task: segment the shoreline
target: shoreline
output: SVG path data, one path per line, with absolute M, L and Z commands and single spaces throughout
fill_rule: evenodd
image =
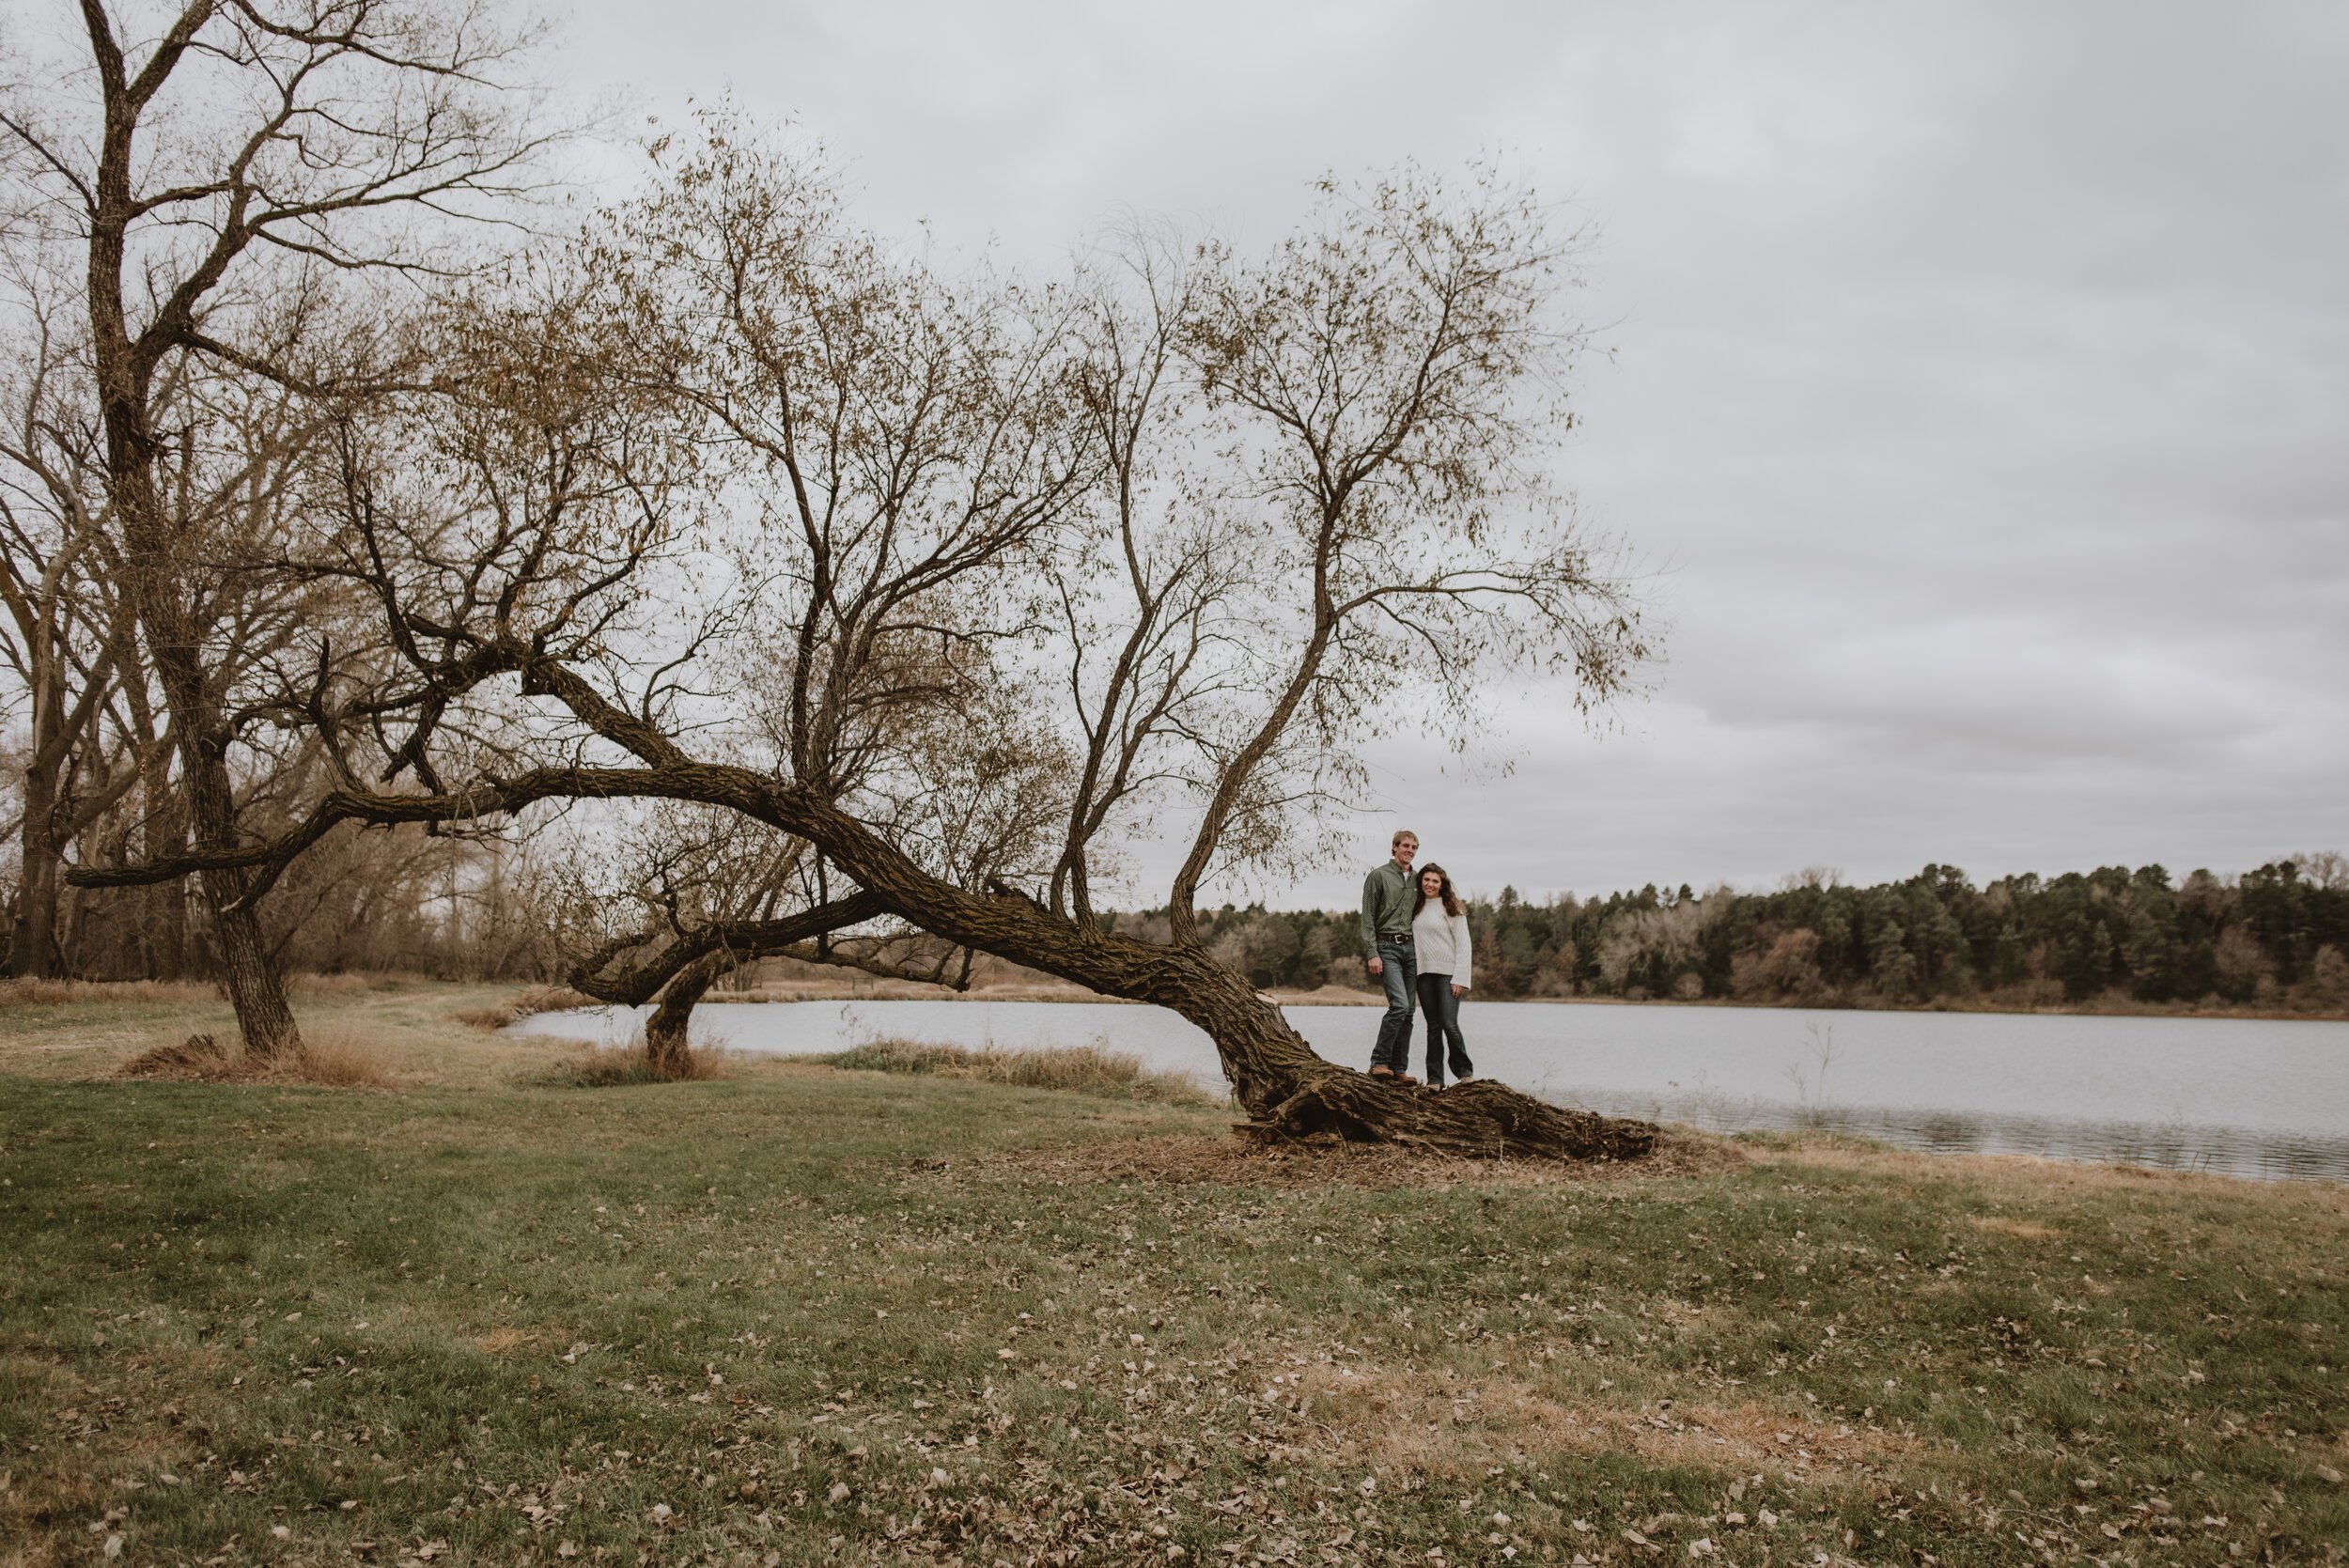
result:
M 2031 1007 L 1949 1002 L 1893 1006 L 1829 1002 L 1754 1001 L 1719 998 L 1527 997 L 1479 999 L 1472 990 L 1467 999 L 1495 1005 L 1639 1007 L 1867 1014 L 1960 1014 L 1980 1016 L 2104 1017 L 2108 1018 L 2349 1023 L 2349 1012 L 2315 1013 L 2248 1008 L 2049 1006 Z M 865 988 L 817 985 L 770 986 L 748 993 L 708 993 L 698 1005 L 772 1005 L 809 1001 L 908 1001 L 1077 1003 L 1137 1006 L 1151 1004 L 1065 986 L 1007 986 L 962 991 L 908 982 L 886 982 Z M 1325 986 L 1317 991 L 1273 990 L 1257 993 L 1283 1007 L 1384 1007 L 1377 995 Z M 608 1005 L 583 997 L 577 1001 L 518 1013 L 571 1011 Z
M 1938 1013 L 1987 1016 L 2329 1023 L 2349 1022 L 2349 1011 L 2320 1012 L 2239 1007 L 2070 1004 L 2031 1006 L 1942 999 L 1928 1003 L 1889 1006 L 1833 1001 L 1744 1001 L 1728 998 L 1631 998 L 1598 996 L 1488 998 L 1471 991 L 1468 999 L 1487 1005 L 1700 1008 L 1830 1014 Z M 1056 982 L 997 985 L 963 991 L 914 982 L 885 981 L 846 986 L 811 980 L 772 982 L 751 990 L 709 992 L 699 1005 L 756 1005 L 811 1001 L 1086 1002 L 1124 1006 L 1150 1005 Z M 490 1028 L 535 1016 L 608 1005 L 561 985 L 485 981 L 437 981 L 403 972 L 344 971 L 288 975 L 289 987 L 297 1000 L 316 1002 L 417 985 L 473 990 L 503 1000 L 470 1020 Z M 0 981 L 0 1009 L 42 1010 L 114 1001 L 157 1002 L 222 1001 L 210 982 Z M 1274 989 L 1257 994 L 1283 1007 L 1383 1007 L 1380 995 L 1326 986 L 1315 990 Z

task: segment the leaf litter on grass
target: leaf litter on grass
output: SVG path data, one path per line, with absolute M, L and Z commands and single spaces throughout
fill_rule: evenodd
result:
M 70 1142 L 24 1126 L 9 1172 L 23 1201 L 33 1154 L 63 1219 L 0 1295 L 16 1343 L 35 1335 L 80 1382 L 49 1397 L 132 1434 L 177 1433 L 157 1398 L 191 1413 L 202 1450 L 115 1469 L 137 1493 L 78 1492 L 59 1520 L 73 1542 L 109 1508 L 133 1560 L 165 1544 L 199 1563 L 234 1529 L 249 1547 L 280 1519 L 298 1560 L 442 1542 L 469 1561 L 553 1551 L 818 1560 L 1206 1561 L 1609 1560 L 1999 1561 L 2086 1559 L 2121 1534 L 2146 1563 L 2299 1553 L 2339 1504 L 2312 1470 L 2274 1469 L 2280 1505 L 2248 1480 L 2292 1451 L 2339 1461 L 2339 1426 L 2284 1353 L 2341 1315 L 2317 1293 L 2341 1206 L 2304 1193 L 2258 1196 L 2299 1227 L 2252 1245 L 2250 1198 L 2213 1185 L 2030 1178 L 2027 1171 L 1785 1150 L 1681 1176 L 1626 1167 L 1599 1181 L 1387 1171 L 1343 1149 L 1266 1163 L 1195 1113 L 1001 1094 L 977 1084 L 795 1072 L 651 1094 L 272 1097 L 267 1126 L 145 1152 L 214 1100 L 244 1119 L 252 1100 L 232 1090 L 71 1090 L 95 1110 Z M 80 1422 L 16 1475 L 19 1494 L 68 1480 Z M 2064 1230 L 2062 1246 L 1968 1224 L 1990 1210 Z M 1996 1316 L 2033 1320 L 2017 1357 L 1990 1329 Z M 1075 1114 L 1100 1141 L 1093 1156 L 1067 1145 Z
M 970 1179 L 1018 1181 L 1036 1179 L 1061 1183 L 1129 1182 L 1171 1186 L 1207 1184 L 1276 1188 L 1313 1188 L 1342 1186 L 1381 1190 L 1467 1184 L 1494 1187 L 1544 1186 L 1645 1176 L 1671 1177 L 1734 1169 L 1746 1157 L 1733 1143 L 1704 1135 L 1666 1133 L 1649 1157 L 1632 1162 L 1466 1159 L 1384 1144 L 1350 1142 L 1336 1137 L 1268 1144 L 1228 1134 L 1178 1134 L 1018 1150 L 965 1157 L 926 1156 L 918 1168 Z

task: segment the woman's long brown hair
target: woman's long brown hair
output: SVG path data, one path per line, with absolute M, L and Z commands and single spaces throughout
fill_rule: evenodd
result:
M 1431 862 L 1420 868 L 1414 877 L 1414 900 L 1412 912 L 1414 920 L 1426 901 L 1427 895 L 1420 879 L 1431 872 L 1440 878 L 1440 899 L 1447 915 L 1459 915 L 1465 912 L 1447 872 L 1439 864 Z

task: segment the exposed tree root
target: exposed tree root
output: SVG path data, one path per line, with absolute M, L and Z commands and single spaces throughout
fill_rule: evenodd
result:
M 1478 1079 L 1439 1092 L 1338 1069 L 1317 1077 L 1279 1103 L 1268 1115 L 1237 1126 L 1241 1135 L 1265 1142 L 1336 1136 L 1354 1141 L 1388 1143 L 1457 1157 L 1552 1159 L 1592 1162 L 1637 1160 L 1655 1153 L 1660 1129 L 1649 1123 L 1617 1119 L 1550 1105 L 1489 1079 Z
M 1735 1170 L 1748 1163 L 1747 1156 L 1729 1141 L 1668 1130 L 1659 1136 L 1654 1153 L 1638 1160 L 1597 1160 L 1461 1158 L 1397 1144 L 1351 1141 L 1332 1133 L 1301 1140 L 1280 1137 L 1177 1134 L 1155 1137 L 1123 1137 L 1035 1148 L 926 1157 L 913 1162 L 908 1180 L 932 1179 L 942 1173 L 957 1184 L 977 1180 L 1168 1185 L 1199 1184 L 1283 1189 L 1323 1189 L 1338 1187 L 1426 1191 L 1455 1184 L 1517 1187 L 1667 1179 Z

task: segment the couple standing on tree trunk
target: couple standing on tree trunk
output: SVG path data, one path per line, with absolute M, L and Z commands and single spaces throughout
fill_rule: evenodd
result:
M 1470 929 L 1464 908 L 1444 868 L 1431 862 L 1414 877 L 1410 868 L 1420 847 L 1416 834 L 1407 830 L 1393 834 L 1391 860 L 1367 875 L 1362 894 L 1361 933 L 1369 972 L 1383 983 L 1387 1002 L 1373 1052 L 1370 1076 L 1419 1082 L 1408 1070 L 1414 1005 L 1427 1017 L 1426 1079 L 1430 1087 L 1443 1087 L 1447 1051 L 1454 1080 L 1464 1083 L 1474 1075 L 1458 1022 L 1458 1001 L 1470 987 L 1471 966 Z

